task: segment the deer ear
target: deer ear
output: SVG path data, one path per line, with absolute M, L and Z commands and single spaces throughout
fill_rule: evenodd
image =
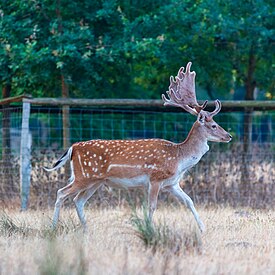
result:
M 197 121 L 202 125 L 204 125 L 205 121 L 205 115 L 200 112 L 197 117 Z

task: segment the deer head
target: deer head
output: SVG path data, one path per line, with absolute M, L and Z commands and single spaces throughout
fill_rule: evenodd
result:
M 186 67 L 186 72 L 184 72 L 184 67 L 180 68 L 176 77 L 171 76 L 169 90 L 167 91 L 168 99 L 163 94 L 162 97 L 165 105 L 181 107 L 188 112 L 196 116 L 198 125 L 202 126 L 201 130 L 206 139 L 210 141 L 221 142 L 229 142 L 233 137 L 228 133 L 220 126 L 213 120 L 213 117 L 220 112 L 221 108 L 221 102 L 218 100 L 215 101 L 215 107 L 214 111 L 210 112 L 202 110 L 207 106 L 208 101 L 206 101 L 201 105 L 199 105 L 196 98 L 195 85 L 195 80 L 196 72 L 190 72 L 191 62 L 189 62 Z
M 221 109 L 221 103 L 218 99 L 215 102 L 215 107 L 214 111 L 210 112 L 202 110 L 199 113 L 197 117 L 197 123 L 201 126 L 201 131 L 208 141 L 219 142 L 230 142 L 232 138 L 232 136 L 214 121 L 213 117 L 217 114 L 218 114 Z

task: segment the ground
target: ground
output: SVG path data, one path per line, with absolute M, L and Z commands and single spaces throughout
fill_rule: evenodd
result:
M 168 228 L 168 233 L 156 241 L 146 245 L 141 232 L 136 229 L 133 224 L 133 210 L 126 208 L 102 209 L 86 209 L 89 228 L 85 235 L 78 226 L 78 221 L 73 208 L 61 209 L 62 223 L 56 232 L 52 232 L 50 226 L 50 220 L 53 210 L 20 212 L 16 210 L 0 210 L 0 274 L 275 274 L 275 210 L 267 210 L 237 209 L 220 207 L 212 208 L 197 208 L 206 226 L 206 232 L 201 235 L 197 228 L 192 215 L 183 207 L 167 207 L 161 206 L 156 212 L 154 219 L 155 229 L 162 228 Z M 138 215 L 142 217 L 142 211 L 138 209 Z M 165 238 L 170 240 L 162 242 L 161 238 Z

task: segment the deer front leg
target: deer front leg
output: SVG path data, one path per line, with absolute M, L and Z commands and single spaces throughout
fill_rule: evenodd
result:
M 159 193 L 160 188 L 160 184 L 157 182 L 151 182 L 149 183 L 148 196 L 148 217 L 151 222 L 152 220 L 152 218 L 157 206 L 158 193 Z
M 179 185 L 180 184 L 175 184 L 177 185 L 170 186 L 165 189 L 168 191 L 174 196 L 181 202 L 185 204 L 191 211 L 194 216 L 197 223 L 201 232 L 203 232 L 205 231 L 205 227 L 198 214 L 194 206 L 194 204 L 191 198 L 183 191 Z

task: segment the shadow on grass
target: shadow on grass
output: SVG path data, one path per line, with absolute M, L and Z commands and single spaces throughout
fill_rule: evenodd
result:
M 23 221 L 19 221 L 17 218 L 12 218 L 4 212 L 0 214 L 0 234 L 7 237 L 15 236 L 19 236 L 27 238 L 28 237 L 35 237 L 46 238 L 51 239 L 61 235 L 70 233 L 71 232 L 81 231 L 83 229 L 75 223 L 73 219 L 69 219 L 65 222 L 63 221 L 59 222 L 58 227 L 54 228 L 50 225 L 51 223 L 40 229 L 33 228 L 28 225 Z

